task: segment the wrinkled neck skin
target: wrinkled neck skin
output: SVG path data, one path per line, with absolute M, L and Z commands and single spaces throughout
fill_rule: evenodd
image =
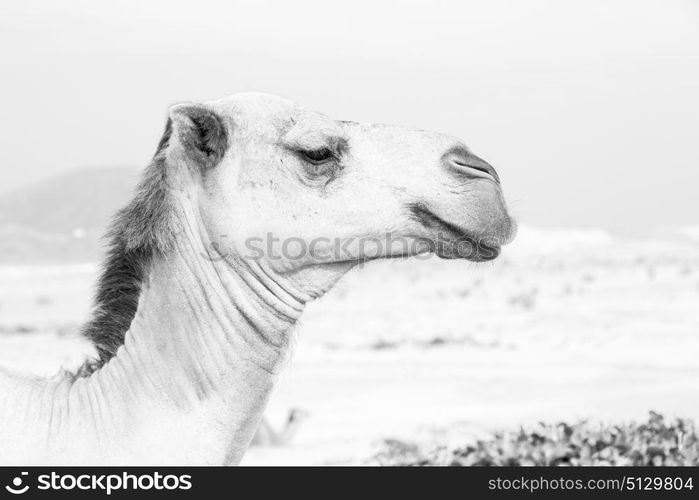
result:
M 3 420 L 17 422 L 0 432 L 0 443 L 13 450 L 11 456 L 4 456 L 0 445 L 0 463 L 83 464 L 234 464 L 240 461 L 259 423 L 277 375 L 290 349 L 292 328 L 310 299 L 321 292 L 313 287 L 301 292 L 300 282 L 312 276 L 299 271 L 283 277 L 259 262 L 208 258 L 206 241 L 196 211 L 190 206 L 182 211 L 182 231 L 170 253 L 154 262 L 141 293 L 138 310 L 124 343 L 114 358 L 89 377 L 75 379 L 64 374 L 47 381 L 27 381 L 25 392 L 0 400 L 0 413 L 9 412 Z M 349 267 L 325 271 L 329 288 Z

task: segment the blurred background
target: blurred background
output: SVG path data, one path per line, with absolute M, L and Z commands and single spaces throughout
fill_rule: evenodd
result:
M 163 129 L 168 106 L 177 102 L 206 100 L 248 90 L 277 93 L 338 119 L 391 123 L 455 134 L 499 170 L 510 208 L 522 225 L 519 238 L 493 263 L 481 265 L 436 260 L 374 263 L 354 272 L 309 310 L 299 330 L 296 352 L 269 406 L 268 421 L 282 435 L 290 408 L 302 408 L 303 421 L 281 446 L 255 446 L 245 463 L 364 463 L 393 442 L 428 446 L 468 442 L 497 429 L 509 429 L 539 421 L 587 418 L 615 421 L 643 418 L 650 408 L 672 416 L 699 417 L 699 195 L 699 2 L 689 0 L 549 1 L 358 1 L 335 5 L 320 1 L 113 1 L 5 1 L 0 22 L 2 177 L 0 188 L 0 363 L 43 375 L 78 365 L 92 350 L 75 335 L 86 315 L 102 250 L 100 238 L 111 214 L 128 200 L 140 170 L 150 160 Z

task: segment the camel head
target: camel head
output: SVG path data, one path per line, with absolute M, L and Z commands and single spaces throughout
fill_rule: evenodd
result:
M 354 264 L 369 259 L 432 253 L 444 258 L 462 258 L 474 261 L 492 260 L 513 236 L 515 225 L 507 212 L 498 174 L 490 165 L 473 154 L 461 140 L 444 134 L 385 125 L 340 121 L 303 108 L 286 99 L 264 94 L 247 93 L 201 104 L 182 104 L 171 107 L 172 138 L 167 155 L 190 172 L 190 199 L 195 198 L 203 233 L 213 259 L 223 257 L 241 263 L 252 259 L 262 263 L 280 280 L 287 280 L 311 296 L 318 296 Z

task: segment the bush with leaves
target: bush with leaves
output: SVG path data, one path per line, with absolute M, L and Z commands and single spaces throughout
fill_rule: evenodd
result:
M 566 423 L 549 424 L 541 423 L 530 429 L 521 428 L 518 432 L 497 432 L 489 439 L 455 449 L 439 448 L 429 451 L 422 450 L 419 446 L 395 440 L 384 440 L 382 451 L 373 458 L 382 465 L 520 466 L 572 466 L 595 465 L 647 466 L 699 465 L 699 439 L 694 421 L 686 419 L 665 419 L 661 414 L 650 412 L 648 420 L 644 422 L 609 426 L 601 423 L 593 423 L 586 420 L 570 425 Z

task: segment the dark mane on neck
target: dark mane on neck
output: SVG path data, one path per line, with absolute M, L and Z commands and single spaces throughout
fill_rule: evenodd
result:
M 172 122 L 168 120 L 165 131 L 152 162 L 146 169 L 134 197 L 129 204 L 116 214 L 107 233 L 109 242 L 106 256 L 98 283 L 91 318 L 83 328 L 82 333 L 95 344 L 99 359 L 87 363 L 81 370 L 80 374 L 89 374 L 112 358 L 123 343 L 137 309 L 142 283 L 154 258 L 165 253 L 171 244 L 175 230 L 174 225 L 173 209 L 167 186 L 166 150 L 172 134 Z

